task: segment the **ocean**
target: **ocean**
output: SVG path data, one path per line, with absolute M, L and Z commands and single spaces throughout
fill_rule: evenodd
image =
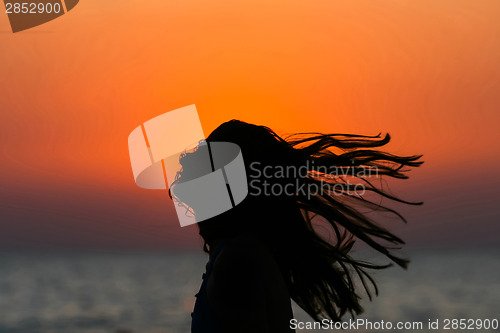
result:
M 195 300 L 194 295 L 199 289 L 207 258 L 204 253 L 154 252 L 52 252 L 10 252 L 0 253 L 0 333 L 190 333 L 190 316 Z M 485 325 L 488 319 L 492 327 L 495 320 L 500 320 L 500 249 L 468 250 L 415 250 L 409 254 L 412 261 L 407 271 L 396 267 L 378 271 L 374 275 L 380 290 L 379 296 L 371 302 L 367 299 L 364 303 L 365 313 L 356 318 L 365 320 L 365 324 L 346 331 L 367 332 L 456 332 L 461 330 L 452 329 L 452 319 L 481 320 L 477 324 Z M 312 329 L 313 321 L 301 309 L 294 305 L 294 315 L 301 328 L 297 332 L 335 332 L 339 329 Z M 413 326 L 407 329 L 400 329 L 393 327 L 398 323 L 408 324 L 421 322 L 423 327 Z M 492 332 L 500 329 L 478 330 L 474 327 L 463 331 L 474 332 Z M 382 321 L 394 326 L 390 328 L 381 325 Z M 429 329 L 429 321 L 439 325 Z M 449 319 L 449 329 L 444 328 Z

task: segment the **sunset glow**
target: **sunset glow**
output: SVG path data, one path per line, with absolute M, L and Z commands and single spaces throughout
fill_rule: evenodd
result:
M 373 134 L 389 132 L 394 140 L 386 149 L 399 154 L 424 154 L 425 163 L 409 181 L 395 184 L 394 190 L 409 199 L 427 202 L 420 211 L 411 208 L 407 212 L 415 219 L 406 228 L 417 238 L 426 236 L 428 228 L 454 223 L 457 237 L 471 232 L 478 241 L 488 242 L 498 216 L 495 201 L 500 183 L 495 164 L 500 160 L 497 141 L 500 116 L 500 0 L 469 1 L 445 0 L 433 1 L 254 1 L 250 3 L 235 1 L 109 1 L 85 0 L 64 16 L 36 28 L 12 34 L 7 16 L 0 12 L 0 154 L 2 218 L 0 225 L 0 241 L 5 245 L 22 246 L 142 247 L 165 248 L 199 244 L 196 226 L 179 228 L 167 191 L 143 191 L 135 185 L 128 154 L 127 139 L 130 132 L 145 121 L 173 109 L 195 104 L 206 135 L 221 123 L 234 118 L 271 127 L 279 133 L 316 132 Z M 487 224 L 470 232 L 469 226 L 479 217 Z M 474 184 L 464 182 L 473 172 Z M 439 237 L 428 242 L 447 242 Z

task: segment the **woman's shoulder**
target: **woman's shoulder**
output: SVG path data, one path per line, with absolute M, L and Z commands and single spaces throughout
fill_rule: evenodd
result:
M 230 265 L 234 270 L 234 266 L 239 266 L 243 264 L 254 269 L 262 268 L 263 269 L 267 266 L 276 264 L 271 253 L 263 243 L 257 238 L 251 235 L 242 235 L 244 236 L 239 236 L 226 241 L 215 261 L 214 266 L 220 269 Z
M 287 288 L 277 264 L 271 253 L 262 242 L 252 236 L 242 236 L 231 240 L 225 244 L 214 262 L 214 268 L 207 287 L 207 294 L 211 305 L 218 316 L 230 327 L 247 328 L 238 330 L 244 332 L 289 332 L 288 325 L 289 321 L 293 316 L 291 309 L 290 298 Z

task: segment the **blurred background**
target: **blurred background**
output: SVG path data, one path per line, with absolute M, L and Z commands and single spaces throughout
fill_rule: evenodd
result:
M 190 332 L 190 314 L 206 260 L 195 225 L 181 228 L 167 192 L 140 189 L 134 183 L 128 155 L 127 135 L 141 123 L 165 112 L 195 103 L 206 135 L 223 122 L 234 118 L 271 127 L 279 133 L 311 132 L 374 134 L 389 132 L 393 139 L 386 149 L 397 154 L 424 154 L 425 165 L 413 171 L 409 180 L 388 182 L 393 193 L 411 201 L 424 201 L 424 206 L 398 208 L 410 222 L 405 224 L 388 221 L 389 227 L 408 243 L 404 253 L 413 260 L 407 271 L 394 268 L 376 273 L 381 295 L 366 305 L 366 318 L 397 321 L 454 318 L 499 318 L 500 298 L 499 195 L 500 190 L 498 134 L 500 115 L 500 2 L 496 0 L 467 1 L 463 0 L 395 1 L 391 0 L 273 1 L 111 1 L 83 0 L 67 15 L 37 27 L 13 35 L 5 12 L 0 17 L 0 332 Z M 310 319 L 296 308 L 296 318 Z

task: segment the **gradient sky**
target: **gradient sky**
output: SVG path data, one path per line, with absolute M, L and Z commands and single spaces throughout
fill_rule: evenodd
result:
M 500 69 L 500 1 L 427 0 L 419 1 L 390 0 L 225 1 L 111 1 L 83 0 L 71 12 L 44 25 L 13 35 L 6 14 L 0 13 L 0 247 L 145 249 L 199 247 L 196 226 L 180 228 L 166 192 L 142 190 L 134 184 L 128 153 L 127 136 L 136 126 L 162 113 L 195 103 L 206 135 L 223 122 L 234 118 L 271 127 L 281 133 L 312 131 L 372 134 L 389 132 L 394 140 L 387 148 L 397 154 L 424 154 L 425 166 L 413 172 L 412 180 L 391 182 L 392 191 L 409 200 L 424 201 L 424 206 L 403 208 L 411 223 L 396 227 L 398 234 L 417 246 L 489 245 L 499 241 L 499 177 Z

